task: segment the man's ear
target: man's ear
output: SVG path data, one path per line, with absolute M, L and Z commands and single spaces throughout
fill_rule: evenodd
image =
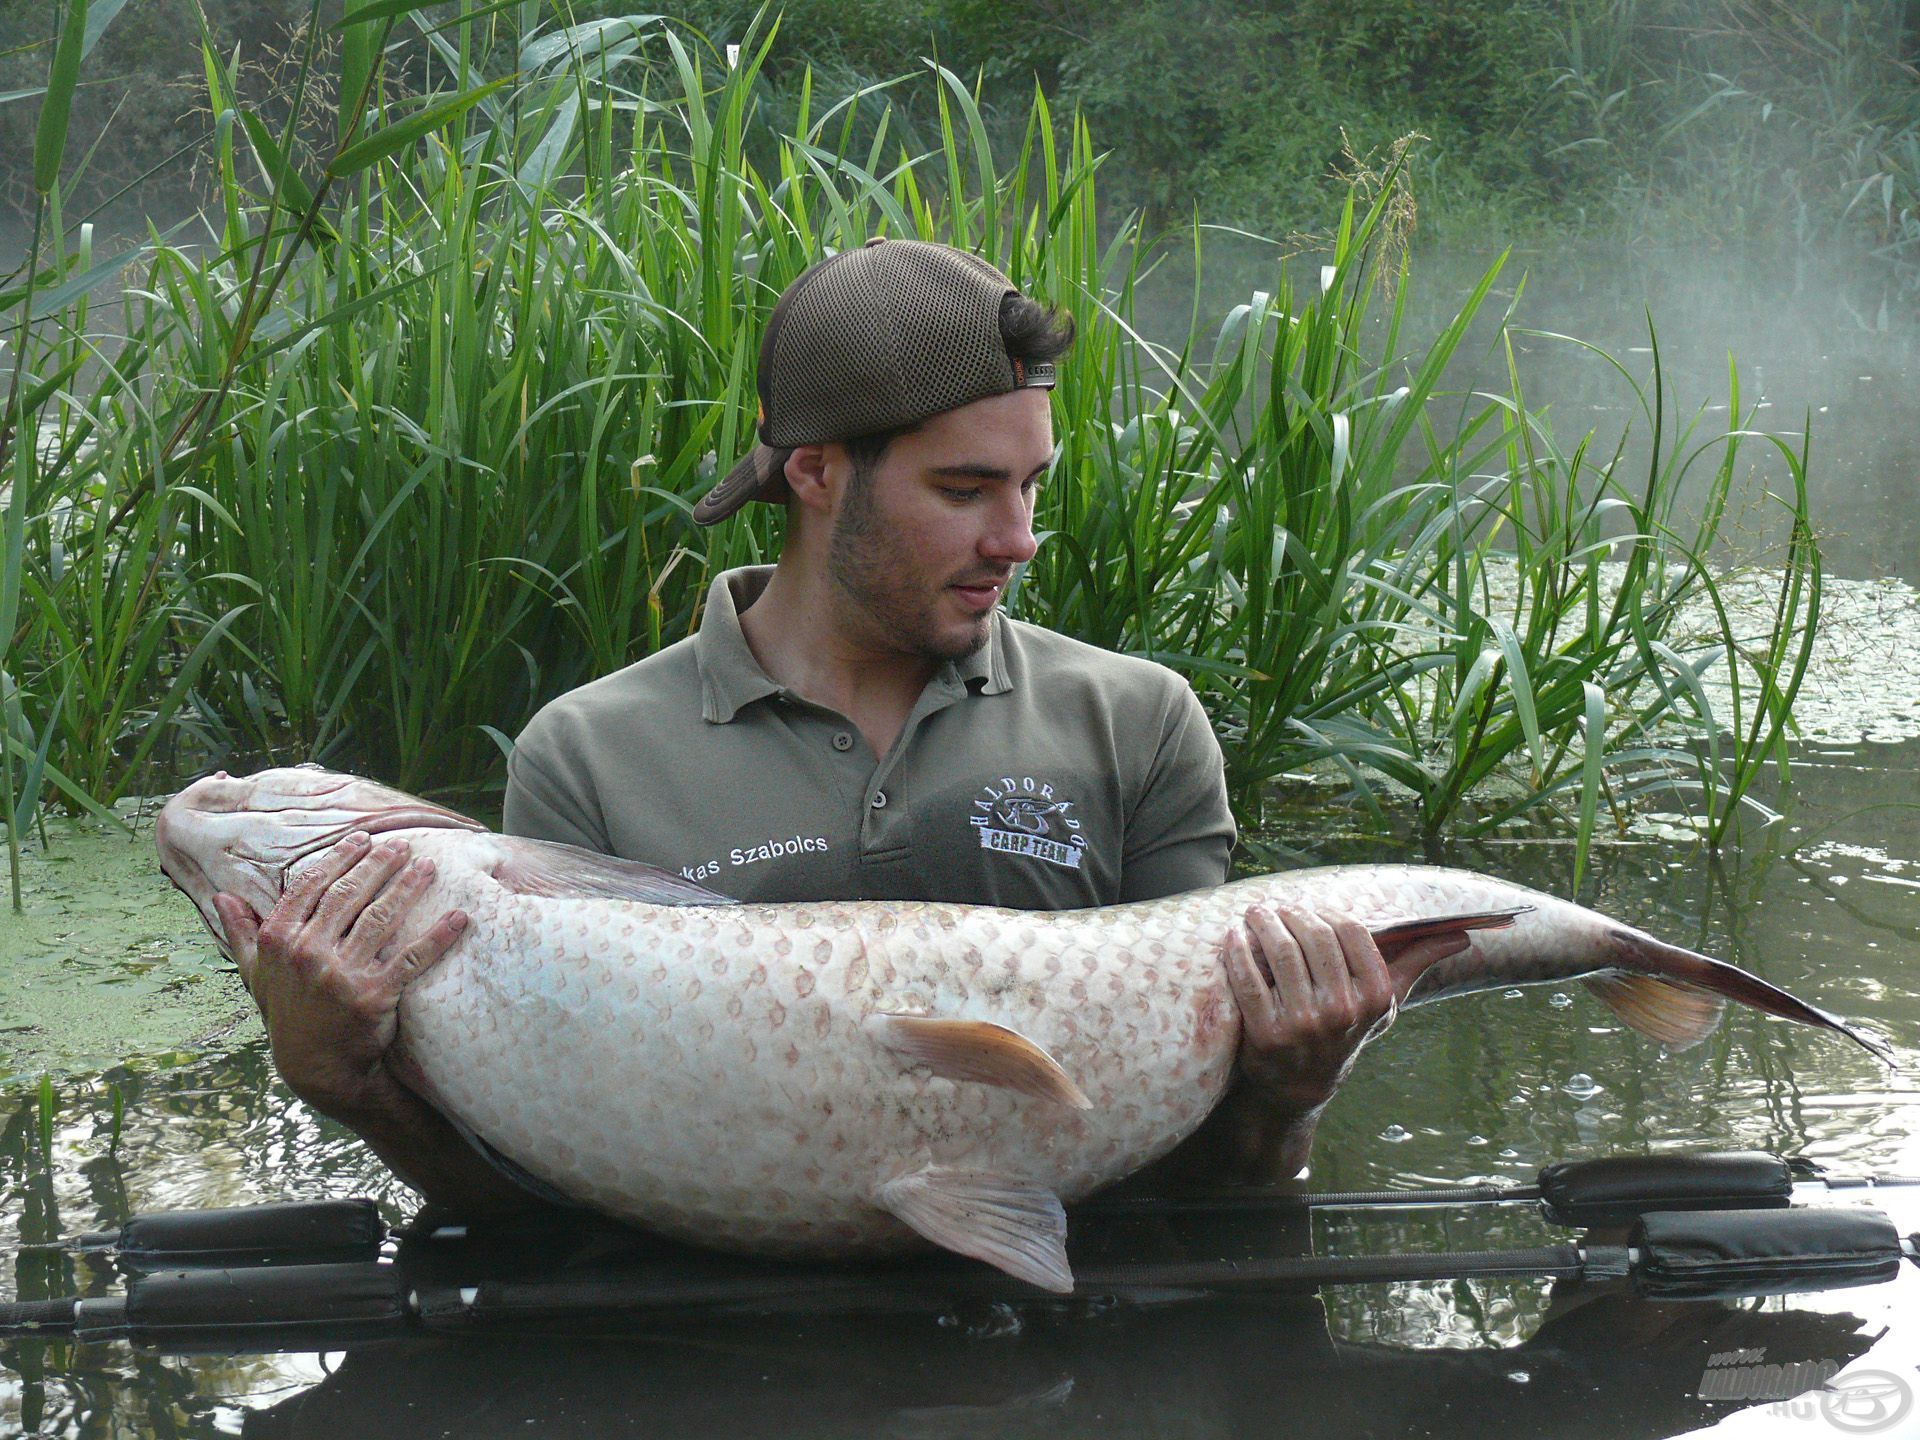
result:
M 789 453 L 785 465 L 784 474 L 795 501 L 804 508 L 825 513 L 832 509 L 836 491 L 834 462 L 837 458 L 844 467 L 845 460 L 843 447 L 829 444 L 810 444 L 797 447 Z

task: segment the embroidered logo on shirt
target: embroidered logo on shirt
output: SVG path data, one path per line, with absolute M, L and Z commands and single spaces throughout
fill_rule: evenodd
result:
M 984 787 L 974 802 L 970 823 L 976 830 L 981 847 L 1001 853 L 1033 857 L 1064 868 L 1080 869 L 1086 841 L 1079 819 L 1075 815 L 1076 803 L 1060 794 L 1054 784 L 1030 776 L 998 778 Z

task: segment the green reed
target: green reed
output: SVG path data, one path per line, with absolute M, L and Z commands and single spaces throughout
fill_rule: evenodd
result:
M 1408 793 L 1428 833 L 1557 814 L 1588 844 L 1599 814 L 1654 785 L 1685 786 L 1714 840 L 1764 760 L 1777 764 L 1819 583 L 1798 459 L 1795 581 L 1757 651 L 1724 614 L 1709 653 L 1761 677 L 1736 716 L 1713 715 L 1673 620 L 1688 597 L 1714 591 L 1711 558 L 1743 434 L 1673 441 L 1664 396 L 1646 397 L 1652 467 L 1630 482 L 1616 437 L 1563 444 L 1526 401 L 1505 318 L 1481 314 L 1502 267 L 1490 268 L 1432 340 L 1407 340 L 1407 268 L 1386 253 L 1388 188 L 1348 202 L 1326 256 L 1292 271 L 1171 351 L 1138 335 L 1133 298 L 1160 245 L 1131 224 L 1096 225 L 1097 149 L 1078 116 L 1059 124 L 1037 93 L 1017 153 L 995 155 L 973 91 L 937 66 L 938 145 L 913 154 L 872 94 L 821 103 L 806 84 L 787 134 L 760 124 L 757 79 L 778 25 L 756 25 L 732 67 L 653 16 L 534 27 L 536 5 L 438 7 L 379 0 L 348 10 L 335 63 L 311 30 L 299 75 L 338 63 L 338 120 L 317 138 L 292 119 L 276 134 L 245 107 L 232 61 L 204 47 L 220 204 L 208 246 L 153 234 L 137 253 L 102 260 L 66 240 L 51 186 L 40 300 L 4 290 L 26 374 L 7 519 L 5 778 L 28 765 L 45 796 L 96 810 L 205 760 L 325 759 L 418 789 L 496 784 L 506 739 L 550 696 L 692 633 L 712 574 L 775 553 L 780 516 L 759 506 L 711 532 L 691 526 L 690 501 L 752 441 L 756 341 L 776 297 L 805 266 L 880 232 L 961 243 L 1073 313 L 1081 337 L 1054 395 L 1059 457 L 1042 495 L 1043 546 L 1010 601 L 1018 612 L 1101 644 L 1154 657 L 1190 676 L 1223 734 L 1236 810 L 1253 826 L 1282 771 L 1330 766 L 1368 806 Z M 1490 327 L 1509 369 L 1504 390 L 1476 401 L 1449 388 L 1449 370 Z M 443 91 L 398 99 L 383 60 L 400 43 L 427 47 Z M 90 295 L 124 276 L 113 325 L 89 318 Z M 1695 460 L 1713 445 L 1721 459 L 1696 483 Z

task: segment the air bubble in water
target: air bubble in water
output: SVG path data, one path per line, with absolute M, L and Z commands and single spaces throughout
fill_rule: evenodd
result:
M 1555 1009 L 1567 1008 L 1572 1005 L 1573 1001 L 1571 996 L 1564 992 L 1555 992 L 1550 996 L 1549 1003 Z
M 1398 1124 L 1392 1124 L 1382 1131 L 1379 1138 L 1390 1143 L 1400 1143 L 1412 1138 L 1410 1132 Z
M 1565 1081 L 1561 1088 L 1566 1093 L 1576 1098 L 1585 1099 L 1599 1093 L 1602 1088 L 1585 1072 L 1576 1072 Z

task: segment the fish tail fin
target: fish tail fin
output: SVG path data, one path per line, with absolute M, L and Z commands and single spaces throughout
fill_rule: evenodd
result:
M 1630 1027 L 1673 1048 L 1684 1048 L 1701 1040 L 1715 1028 L 1728 999 L 1779 1017 L 1837 1032 L 1859 1045 L 1891 1068 L 1897 1068 L 1891 1048 L 1880 1038 L 1806 1002 L 1739 967 L 1659 940 L 1627 926 L 1614 926 L 1608 934 L 1620 968 L 1587 978 L 1586 985 Z

